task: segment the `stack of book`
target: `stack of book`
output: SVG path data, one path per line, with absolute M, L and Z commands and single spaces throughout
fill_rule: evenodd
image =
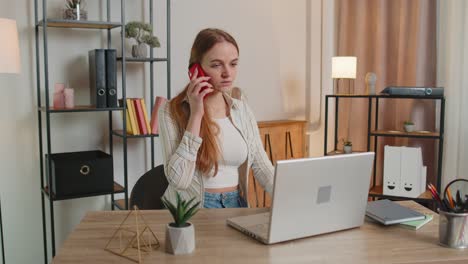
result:
M 126 98 L 126 104 L 127 108 L 126 115 L 127 124 L 126 126 L 127 134 L 136 135 L 147 135 L 152 134 L 152 130 L 150 124 L 150 120 L 149 120 L 146 106 L 144 98 Z M 123 107 L 123 103 L 122 99 L 119 99 L 119 103 L 121 107 Z
M 372 219 L 380 223 L 385 225 L 389 225 L 398 224 L 400 227 L 413 230 L 417 230 L 432 220 L 433 216 L 430 214 L 423 214 L 412 209 L 406 207 L 394 202 L 387 199 L 369 202 L 368 202 L 366 210 L 366 215 Z
M 142 98 L 126 98 L 126 116 L 127 124 L 126 126 L 127 134 L 134 135 L 149 135 L 151 134 L 156 135 L 159 133 L 158 128 L 158 110 L 161 106 L 161 105 L 168 100 L 164 97 L 156 96 L 155 102 L 152 111 L 150 119 L 147 110 L 145 100 Z M 123 100 L 119 98 L 118 102 L 120 107 L 123 107 Z

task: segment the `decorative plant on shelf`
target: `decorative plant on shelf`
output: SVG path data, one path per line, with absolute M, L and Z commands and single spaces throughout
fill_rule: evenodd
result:
M 343 149 L 344 153 L 348 153 L 347 154 L 352 152 L 352 142 L 348 139 L 342 139 Z
M 85 4 L 84 0 L 66 0 L 66 4 L 65 8 L 63 12 L 63 17 L 64 19 L 77 20 L 86 20 L 87 18 L 87 12 L 84 8 L 84 4 Z
M 132 46 L 132 56 L 136 58 L 143 58 L 147 57 L 147 49 L 146 44 L 153 48 L 156 47 L 160 47 L 160 43 L 157 37 L 152 35 L 153 32 L 152 25 L 147 23 L 133 21 L 126 24 L 125 29 L 125 38 L 132 38 L 136 40 L 137 44 Z
M 187 201 L 182 199 L 178 191 L 176 194 L 176 205 L 175 205 L 162 196 L 161 200 L 173 217 L 174 221 L 166 225 L 166 237 L 165 235 L 166 243 L 166 252 L 174 254 L 187 254 L 192 252 L 195 248 L 195 238 L 194 225 L 187 221 L 197 213 L 200 202 L 195 202 L 195 197 Z
M 414 123 L 412 121 L 406 120 L 408 121 L 404 121 L 404 130 L 407 132 L 413 132 L 414 130 Z

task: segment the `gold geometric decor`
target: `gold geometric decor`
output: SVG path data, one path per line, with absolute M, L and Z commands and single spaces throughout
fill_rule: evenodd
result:
M 140 264 L 142 261 L 142 255 L 148 255 L 153 251 L 160 247 L 160 243 L 156 236 L 146 223 L 143 217 L 136 206 L 134 206 L 134 210 L 131 210 L 115 232 L 107 244 L 105 250 L 117 255 L 128 259 Z M 130 216 L 133 214 L 134 218 Z

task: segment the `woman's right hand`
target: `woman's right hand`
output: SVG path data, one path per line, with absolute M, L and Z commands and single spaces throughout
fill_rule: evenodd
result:
M 213 86 L 208 81 L 211 77 L 208 76 L 204 77 L 198 77 L 198 73 L 196 69 L 193 75 L 188 86 L 187 92 L 190 108 L 191 117 L 195 117 L 199 118 L 203 117 L 204 113 L 204 104 L 203 100 L 206 95 L 214 91 Z M 204 89 L 201 88 L 204 87 Z

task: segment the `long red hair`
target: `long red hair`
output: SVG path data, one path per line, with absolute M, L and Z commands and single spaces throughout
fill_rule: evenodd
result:
M 216 175 L 218 171 L 218 161 L 221 155 L 217 140 L 217 136 L 219 133 L 219 128 L 215 122 L 210 117 L 205 104 L 205 113 L 201 121 L 200 136 L 203 140 L 197 154 L 196 167 L 199 171 L 206 175 L 214 168 L 214 173 L 212 176 Z M 200 31 L 196 37 L 192 46 L 189 62 L 189 67 L 195 63 L 201 63 L 201 61 L 206 52 L 210 50 L 215 44 L 226 41 L 234 45 L 239 53 L 238 46 L 234 38 L 228 33 L 219 29 L 208 28 Z M 188 86 L 186 86 L 182 92 L 169 101 L 170 112 L 178 125 L 179 131 L 179 136 L 182 137 L 187 126 L 190 115 L 190 108 L 188 102 L 183 100 L 186 98 Z

